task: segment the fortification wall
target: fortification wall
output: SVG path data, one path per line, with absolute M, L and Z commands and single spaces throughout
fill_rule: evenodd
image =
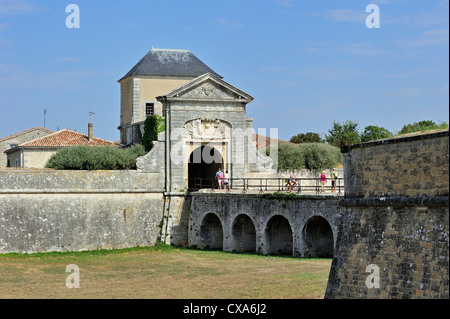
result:
M 11 252 L 28 253 L 56 251 L 76 251 L 98 249 L 112 249 L 141 246 L 153 246 L 160 235 L 162 216 L 164 209 L 164 195 L 160 188 L 163 183 L 159 181 L 157 174 L 145 173 L 134 171 L 65 171 L 43 170 L 6 170 L 0 170 L 0 253 L 7 253 Z
M 325 298 L 449 298 L 449 233 L 448 170 L 449 144 L 448 131 L 436 133 L 414 136 L 356 145 L 343 149 L 345 174 L 346 192 L 345 198 L 340 202 L 343 212 L 336 245 L 336 253 L 333 260 Z

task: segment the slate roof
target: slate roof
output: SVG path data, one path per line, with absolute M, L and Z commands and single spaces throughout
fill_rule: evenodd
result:
M 90 142 L 87 135 L 66 129 L 45 136 L 36 139 L 19 145 L 6 151 L 8 153 L 19 148 L 31 148 L 35 147 L 52 148 L 67 147 L 80 145 L 97 146 L 110 146 L 117 147 L 117 145 L 113 142 L 98 138 L 94 137 Z
M 120 81 L 130 76 L 144 75 L 151 76 L 165 76 L 188 77 L 197 77 L 206 73 L 211 73 L 221 78 L 223 78 L 206 65 L 188 50 L 162 49 L 156 49 L 152 48 L 126 75 L 119 80 Z

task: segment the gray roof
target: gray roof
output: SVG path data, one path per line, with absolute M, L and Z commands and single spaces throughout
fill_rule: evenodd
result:
M 126 77 L 139 75 L 158 76 L 194 77 L 197 77 L 206 73 L 211 73 L 221 78 L 223 78 L 207 66 L 188 50 L 160 49 L 151 49 L 126 75 L 119 80 L 120 81 Z

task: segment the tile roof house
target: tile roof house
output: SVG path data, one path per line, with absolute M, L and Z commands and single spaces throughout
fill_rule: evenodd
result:
M 92 136 L 92 130 L 90 130 L 88 135 L 66 129 L 59 131 L 18 145 L 5 151 L 8 161 L 9 167 L 34 168 L 43 168 L 51 156 L 57 152 L 61 148 L 81 145 L 92 146 L 105 146 L 118 147 L 117 143 L 98 138 Z
M 7 156 L 4 152 L 9 149 L 14 147 L 18 145 L 52 133 L 54 132 L 42 127 L 35 127 L 30 129 L 17 133 L 1 138 L 0 139 L 0 168 L 7 167 Z

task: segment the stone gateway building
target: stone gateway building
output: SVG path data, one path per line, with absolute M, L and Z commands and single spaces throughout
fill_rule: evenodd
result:
M 253 97 L 223 80 L 221 76 L 212 70 L 187 50 L 174 50 L 152 49 L 142 60 L 119 81 L 121 85 L 121 145 L 129 145 L 139 141 L 138 129 L 142 129 L 142 125 L 146 117 L 156 114 L 165 117 L 166 129 L 159 137 L 153 149 L 144 157 L 137 160 L 138 170 L 160 174 L 165 182 L 166 192 L 178 192 L 185 189 L 200 179 L 205 183 L 212 183 L 218 169 L 229 172 L 230 178 L 240 178 L 248 176 L 256 176 L 260 173 L 275 174 L 272 160 L 258 151 L 253 136 L 252 119 L 246 117 L 246 105 L 252 101 Z

